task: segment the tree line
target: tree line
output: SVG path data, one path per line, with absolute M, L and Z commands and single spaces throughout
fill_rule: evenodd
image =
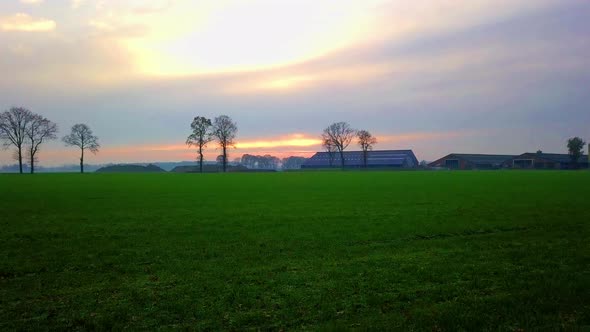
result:
M 14 156 L 19 165 L 19 172 L 23 174 L 23 159 L 29 160 L 30 172 L 34 173 L 39 151 L 44 142 L 57 139 L 58 126 L 50 120 L 23 107 L 13 107 L 0 114 L 0 141 L 4 148 L 14 147 Z M 235 147 L 238 128 L 237 124 L 228 115 L 220 115 L 212 120 L 202 116 L 196 116 L 190 124 L 191 132 L 185 142 L 189 147 L 193 146 L 197 148 L 199 171 L 203 173 L 204 151 L 209 143 L 216 141 L 222 153 L 218 158 L 222 167 L 223 172 L 227 172 L 228 160 L 228 149 Z M 340 158 L 340 167 L 345 168 L 344 152 L 355 138 L 362 152 L 364 168 L 368 166 L 368 153 L 378 141 L 368 130 L 355 130 L 346 122 L 336 122 L 325 128 L 321 135 L 321 145 L 328 154 L 330 166 L 334 163 L 337 153 Z M 86 151 L 96 154 L 99 150 L 100 146 L 98 139 L 88 125 L 80 123 L 71 127 L 70 133 L 62 138 L 63 143 L 67 146 L 77 147 L 80 151 L 80 172 L 84 173 L 84 156 Z M 260 165 L 271 168 L 280 162 L 278 158 L 270 156 L 258 156 L 244 155 L 242 162 L 246 165 Z M 573 162 L 577 163 L 583 152 L 586 142 L 577 136 L 568 140 L 567 147 Z M 284 161 L 291 167 L 300 166 L 303 160 L 296 157 Z
M 228 148 L 235 147 L 238 128 L 236 123 L 227 115 L 222 115 L 217 117 L 212 121 L 206 117 L 198 116 L 194 118 L 190 126 L 191 128 L 191 133 L 187 138 L 186 143 L 189 147 L 194 145 L 198 151 L 199 172 L 203 173 L 204 150 L 211 141 L 216 140 L 222 151 L 221 160 L 223 172 L 227 172 L 228 156 Z
M 322 145 L 328 154 L 330 166 L 333 166 L 335 153 L 338 153 L 340 157 L 341 167 L 344 168 L 345 164 L 344 151 L 351 143 L 356 136 L 357 142 L 361 150 L 363 158 L 363 166 L 367 168 L 368 162 L 368 152 L 372 150 L 375 144 L 377 144 L 377 140 L 368 130 L 355 130 L 347 122 L 336 122 L 325 128 L 321 136 L 322 140 Z
M 39 159 L 38 154 L 42 146 L 45 142 L 57 139 L 58 127 L 55 123 L 42 116 L 22 107 L 13 107 L 8 110 L 0 114 L 0 140 L 4 148 L 14 147 L 15 158 L 18 162 L 19 166 L 19 173 L 23 174 L 23 159 L 28 160 L 31 174 L 35 172 L 35 165 Z M 86 150 L 96 154 L 99 149 L 98 137 L 95 136 L 90 128 L 85 124 L 75 124 L 71 129 L 70 133 L 62 138 L 62 140 L 66 146 L 73 146 L 80 149 L 80 172 L 84 173 L 84 154 Z
M 227 115 L 221 115 L 212 120 L 202 116 L 196 116 L 190 126 L 191 132 L 186 141 L 186 145 L 197 147 L 197 159 L 199 163 L 199 171 L 203 173 L 204 151 L 210 142 L 216 141 L 223 153 L 218 157 L 225 173 L 227 169 L 228 153 L 228 148 L 235 147 L 238 127 L 236 123 Z M 368 130 L 355 130 L 347 122 L 336 122 L 327 127 L 322 133 L 321 138 L 322 145 L 330 155 L 330 164 L 332 165 L 334 153 L 338 152 L 340 154 L 341 166 L 345 166 L 344 150 L 350 145 L 355 136 L 363 154 L 364 167 L 367 167 L 368 151 L 372 150 L 377 140 Z M 265 156 L 256 156 L 245 154 L 240 161 L 247 167 L 275 168 L 282 160 L 269 155 Z M 286 161 L 290 168 L 302 163 L 301 159 L 288 159 Z

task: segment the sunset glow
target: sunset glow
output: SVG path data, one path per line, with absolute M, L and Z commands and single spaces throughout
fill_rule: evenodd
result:
M 194 5 L 184 4 L 185 12 L 162 10 L 161 15 L 155 20 L 149 15 L 150 22 L 142 22 L 149 26 L 149 32 L 142 36 L 126 38 L 122 42 L 135 56 L 139 70 L 147 75 L 168 76 L 179 76 L 209 73 L 250 71 L 280 67 L 309 60 L 357 43 L 371 30 L 370 19 L 366 10 L 376 5 L 375 0 L 362 4 L 357 1 L 344 0 L 338 1 L 282 1 L 256 0 L 247 2 L 231 1 L 204 1 Z M 135 22 L 138 18 L 124 18 Z M 181 25 L 186 29 L 180 30 Z
M 265 148 L 288 147 L 305 147 L 316 146 L 322 143 L 319 138 L 315 138 L 305 137 L 304 135 L 296 134 L 290 137 L 284 137 L 272 140 L 248 141 L 238 142 L 235 148 L 242 149 Z
M 33 19 L 30 15 L 23 13 L 18 13 L 12 16 L 4 17 L 1 21 L 0 30 L 9 31 L 20 31 L 27 32 L 50 31 L 55 29 L 56 25 L 54 21 L 46 19 Z
M 195 115 L 212 119 L 225 113 L 238 124 L 237 147 L 231 150 L 232 159 L 244 154 L 307 155 L 322 149 L 319 138 L 324 127 L 343 120 L 356 129 L 368 130 L 380 140 L 375 149 L 413 149 L 419 159 L 431 160 L 443 153 L 464 152 L 518 153 L 538 150 L 564 152 L 564 140 L 587 131 L 583 124 L 590 122 L 587 91 L 590 21 L 586 18 L 590 5 L 589 1 L 532 0 L 437 0 L 433 1 L 369 0 L 127 0 L 115 1 L 93 0 L 0 0 L 0 111 L 21 105 L 56 122 L 62 137 L 74 123 L 87 123 L 101 139 L 101 153 L 87 157 L 90 162 L 124 162 L 194 160 L 194 150 L 184 145 Z M 76 162 L 76 154 L 57 140 L 43 145 L 39 162 L 42 166 Z M 12 150 L 0 150 L 0 165 L 14 164 Z M 220 154 L 216 144 L 210 143 L 205 154 L 210 161 Z M 348 149 L 358 149 L 354 141 Z M 534 135 L 540 130 L 548 135 Z

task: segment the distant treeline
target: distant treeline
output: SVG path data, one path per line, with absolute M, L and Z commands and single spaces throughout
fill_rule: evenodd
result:
M 149 172 L 150 168 L 144 169 L 150 165 L 157 167 L 163 171 L 169 171 L 192 172 L 198 171 L 198 162 L 192 161 L 183 161 L 179 162 L 164 162 L 142 163 L 133 163 L 85 164 L 84 169 L 89 172 L 101 171 L 124 172 Z M 282 159 L 271 155 L 258 156 L 256 155 L 244 154 L 241 158 L 237 158 L 228 164 L 228 168 L 239 166 L 243 166 L 242 170 L 246 169 L 251 170 L 289 170 L 300 169 L 302 164 L 308 159 L 304 157 L 293 156 Z M 72 172 L 80 172 L 80 165 L 71 164 L 51 167 L 37 166 L 35 171 L 45 173 Z M 220 157 L 215 161 L 204 161 L 204 172 L 219 172 L 222 166 Z M 0 166 L 0 173 L 18 173 L 20 168 L 19 164 L 8 165 Z M 30 170 L 28 163 L 23 163 L 23 172 L 29 172 Z
M 229 166 L 240 166 L 250 170 L 300 169 L 307 159 L 295 156 L 282 159 L 271 155 L 255 155 L 245 154 L 240 158 L 229 161 L 229 149 L 236 146 L 238 126 L 228 115 L 219 115 L 212 120 L 202 116 L 195 117 L 190 125 L 191 132 L 185 142 L 189 147 L 196 146 L 198 171 L 203 173 L 205 165 L 212 165 L 204 160 L 204 152 L 208 144 L 215 141 L 221 153 L 216 159 L 216 163 L 225 173 Z M 42 116 L 22 107 L 13 107 L 0 114 L 0 142 L 4 148 L 14 148 L 14 157 L 19 164 L 0 167 L 0 172 L 27 172 L 34 173 L 41 148 L 46 141 L 57 139 L 58 128 L 56 124 Z M 322 148 L 329 154 L 330 164 L 339 159 L 341 168 L 345 168 L 344 152 L 355 139 L 362 153 L 362 165 L 368 168 L 368 154 L 377 143 L 377 139 L 369 131 L 353 129 L 347 122 L 335 122 L 324 129 L 320 136 Z M 88 125 L 81 123 L 72 126 L 69 134 L 61 138 L 65 145 L 78 148 L 80 153 L 79 169 L 82 174 L 85 168 L 93 172 L 100 168 L 84 164 L 85 152 L 98 153 L 100 146 L 98 139 Z M 568 140 L 567 147 L 573 163 L 577 165 L 586 143 L 582 138 L 575 137 Z M 37 168 L 44 172 L 64 172 L 73 171 L 73 166 Z M 110 167 L 115 170 L 132 169 L 143 172 L 144 168 L 122 167 L 124 168 Z M 177 165 L 168 168 L 155 164 L 155 166 L 164 170 L 171 170 L 179 166 L 191 166 L 189 165 Z

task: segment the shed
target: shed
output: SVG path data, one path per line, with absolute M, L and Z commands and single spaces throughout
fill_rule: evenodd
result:
M 583 155 L 579 158 L 577 167 L 573 165 L 570 154 L 544 153 L 540 152 L 536 153 L 532 153 L 528 152 L 514 157 L 506 161 L 506 166 L 518 169 L 563 169 L 584 168 L 588 168 L 589 162 L 588 155 Z
M 418 166 L 418 161 L 412 150 L 377 150 L 375 151 L 368 151 L 367 158 L 367 168 L 414 168 Z M 327 152 L 318 152 L 306 161 L 301 167 L 304 169 L 337 168 L 341 167 L 341 158 L 338 152 L 329 153 Z M 363 151 L 344 151 L 344 168 L 363 168 L 364 164 Z
M 498 169 L 504 167 L 506 161 L 514 157 L 514 155 L 504 155 L 482 154 L 470 154 L 452 153 L 429 164 L 430 167 L 442 167 L 452 169 L 459 169 L 463 170 L 474 169 Z

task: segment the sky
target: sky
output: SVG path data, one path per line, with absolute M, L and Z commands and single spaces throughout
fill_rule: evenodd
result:
M 76 123 L 88 123 L 103 145 L 98 155 L 86 157 L 88 163 L 108 163 L 195 160 L 196 152 L 184 145 L 193 117 L 227 115 L 238 123 L 237 147 L 229 152 L 231 160 L 245 153 L 308 156 L 321 149 L 318 136 L 332 122 L 347 121 L 353 128 L 370 130 L 379 140 L 374 149 L 413 149 L 419 160 L 434 160 L 451 152 L 514 154 L 537 151 L 566 153 L 566 138 L 578 136 L 590 141 L 590 1 L 582 0 L 389 0 L 57 0 L 1 0 L 0 5 L 0 110 L 23 106 L 58 123 L 61 137 Z M 39 156 L 41 166 L 76 164 L 79 153 L 58 140 L 43 146 Z M 11 151 L 0 150 L 0 165 L 14 164 Z M 213 160 L 221 151 L 211 142 L 205 158 Z

